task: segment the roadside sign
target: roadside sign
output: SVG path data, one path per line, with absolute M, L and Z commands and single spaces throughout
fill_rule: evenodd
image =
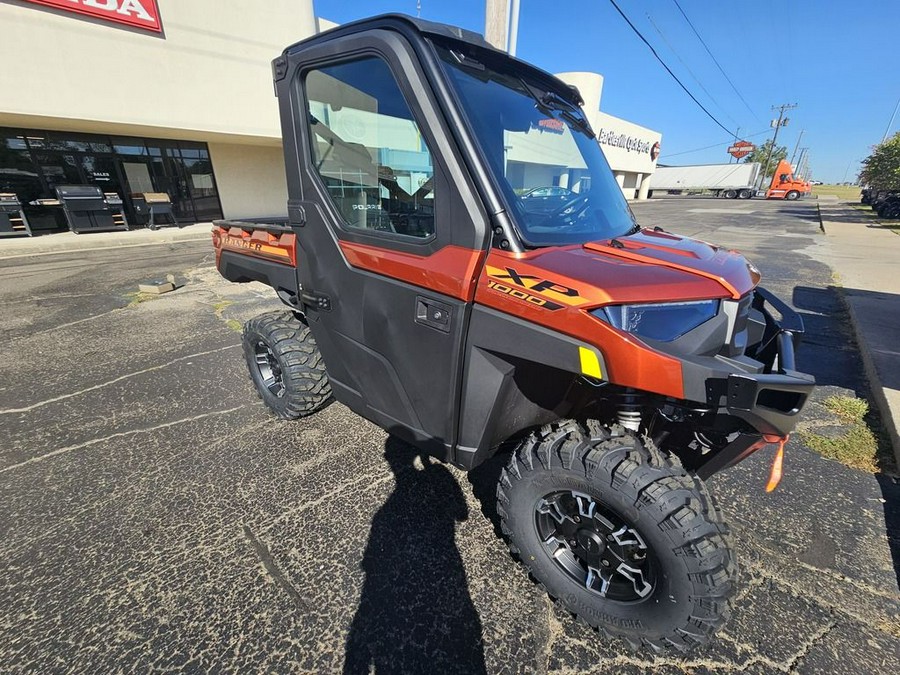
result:
M 736 142 L 728 148 L 727 152 L 738 160 L 750 154 L 754 150 L 755 146 L 751 143 L 742 140 Z

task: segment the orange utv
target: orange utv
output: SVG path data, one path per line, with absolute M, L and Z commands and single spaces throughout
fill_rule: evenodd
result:
M 804 330 L 800 316 L 759 284 L 760 272 L 738 253 L 636 223 L 585 116 L 579 91 L 536 67 L 495 50 L 474 32 L 389 14 L 344 25 L 288 47 L 272 64 L 283 132 L 288 192 L 287 219 L 217 222 L 213 234 L 218 269 L 231 282 L 263 281 L 274 289 L 287 308 L 249 321 L 243 331 L 244 352 L 253 383 L 274 416 L 299 419 L 335 400 L 434 457 L 470 471 L 499 453 L 507 461 L 497 486 L 496 510 L 513 555 L 562 607 L 602 630 L 647 648 L 684 650 L 708 641 L 726 621 L 736 589 L 737 569 L 729 529 L 703 481 L 771 443 L 779 446 L 768 488 L 780 478 L 782 448 L 814 386 L 813 378 L 796 370 L 795 351 Z

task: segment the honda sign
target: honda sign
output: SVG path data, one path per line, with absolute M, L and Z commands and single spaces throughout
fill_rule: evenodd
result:
M 118 23 L 158 33 L 162 31 L 158 7 L 156 0 L 24 0 L 33 3 L 52 7 L 61 10 L 86 15 L 106 21 Z

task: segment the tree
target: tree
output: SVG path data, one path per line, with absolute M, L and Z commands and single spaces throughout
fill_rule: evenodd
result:
M 759 162 L 764 169 L 770 149 L 774 142 L 770 139 L 761 145 L 757 145 L 752 152 L 743 159 L 744 163 Z M 768 181 L 774 173 L 779 162 L 787 157 L 787 148 L 784 146 L 776 146 L 771 156 L 764 182 Z
M 875 146 L 872 152 L 863 162 L 863 168 L 860 174 L 860 181 L 879 190 L 900 190 L 900 131 L 885 142 Z

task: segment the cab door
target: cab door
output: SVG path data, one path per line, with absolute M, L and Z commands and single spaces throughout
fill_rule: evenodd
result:
M 307 47 L 289 56 L 287 82 L 279 90 L 288 172 L 290 219 L 298 240 L 298 272 L 304 310 L 323 356 L 336 399 L 388 430 L 445 459 L 450 456 L 456 437 L 464 342 L 475 286 L 487 246 L 487 218 L 414 50 L 396 33 L 376 30 Z

